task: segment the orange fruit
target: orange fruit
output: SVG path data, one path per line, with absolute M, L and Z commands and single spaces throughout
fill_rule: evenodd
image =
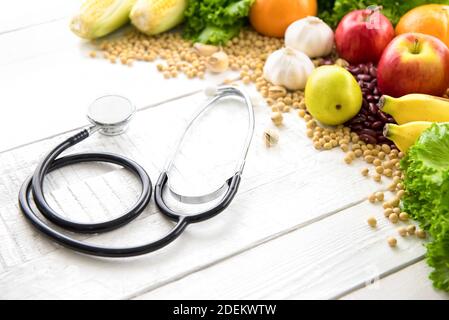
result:
M 254 4 L 252 5 L 250 13 L 250 22 L 256 31 L 264 35 L 274 37 L 283 37 L 288 26 L 295 21 L 308 16 L 315 16 L 317 13 L 317 0 L 256 0 Z
M 403 33 L 416 32 L 434 36 L 441 40 L 449 47 L 449 5 L 428 4 L 430 5 L 423 5 L 415 8 L 406 13 L 400 20 L 396 27 L 396 32 L 398 35 Z

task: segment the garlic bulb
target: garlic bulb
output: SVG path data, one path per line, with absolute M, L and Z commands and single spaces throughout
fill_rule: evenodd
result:
M 305 53 L 305 54 L 311 58 L 326 56 L 330 54 L 333 48 L 334 40 L 334 34 L 331 28 L 327 24 L 317 17 L 312 17 L 308 16 L 293 23 L 287 28 L 285 35 L 285 44 L 287 46 Z
M 268 81 L 275 85 L 283 86 L 291 90 L 299 90 L 304 89 L 308 78 L 314 67 L 313 62 L 302 52 L 289 48 L 282 48 L 272 53 L 267 60 L 264 67 L 264 78 Z

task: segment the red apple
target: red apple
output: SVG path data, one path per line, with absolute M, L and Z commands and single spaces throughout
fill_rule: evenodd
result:
M 342 58 L 353 64 L 370 62 L 377 63 L 381 56 L 383 51 L 394 37 L 395 33 L 394 29 L 390 21 L 376 9 L 355 10 L 349 13 L 342 19 L 337 28 L 335 35 L 337 51 Z
M 378 82 L 379 90 L 383 93 L 395 97 L 399 97 L 407 94 L 418 93 L 440 96 L 444 94 L 449 86 L 449 49 L 442 41 L 435 37 L 417 33 L 408 33 L 396 37 L 385 50 L 380 60 L 378 67 Z

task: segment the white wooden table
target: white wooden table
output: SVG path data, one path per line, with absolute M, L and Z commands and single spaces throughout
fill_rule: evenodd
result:
M 186 121 L 205 98 L 199 91 L 211 82 L 217 84 L 236 75 L 231 73 L 218 76 L 208 75 L 206 80 L 164 80 L 152 64 L 138 63 L 132 68 L 88 58 L 89 45 L 69 33 L 67 17 L 79 6 L 79 1 L 22 0 L 3 3 L 0 13 L 0 114 L 2 118 L 0 152 L 0 299 L 32 298 L 181 299 L 263 298 L 424 299 L 448 299 L 447 295 L 435 291 L 427 278 L 429 270 L 422 258 L 426 250 L 417 239 L 400 239 L 397 249 L 387 247 L 386 238 L 396 233 L 395 228 L 383 218 L 381 208 L 368 203 L 367 194 L 384 187 L 361 176 L 362 163 L 344 164 L 342 151 L 317 152 L 306 137 L 304 122 L 293 113 L 287 116 L 278 147 L 266 149 L 262 141 L 262 130 L 271 126 L 268 107 L 255 105 L 256 130 L 239 194 L 227 211 L 209 221 L 190 226 L 179 240 L 158 252 L 137 258 L 112 260 L 83 256 L 54 244 L 31 227 L 18 210 L 17 195 L 22 182 L 33 170 L 38 160 L 48 149 L 86 123 L 84 114 L 87 106 L 93 99 L 107 93 L 123 94 L 133 100 L 140 110 L 127 134 L 113 138 L 95 135 L 75 150 L 105 150 L 123 154 L 141 163 L 155 181 Z M 46 185 L 48 197 L 55 207 L 74 219 L 100 219 L 118 214 L 130 206 L 138 191 L 138 183 L 119 168 L 99 165 L 69 167 L 51 175 Z M 245 113 L 227 112 L 225 104 L 220 116 L 234 117 L 232 129 L 229 120 L 212 118 L 215 135 L 198 135 L 186 161 L 192 165 L 189 171 L 179 171 L 179 188 L 188 188 L 182 184 L 195 176 L 210 186 L 224 180 L 232 167 L 232 161 L 217 161 L 213 148 L 225 144 L 230 136 L 239 144 L 238 135 L 244 128 Z M 141 243 L 155 238 L 170 228 L 171 224 L 162 218 L 152 203 L 137 220 L 120 230 L 98 236 L 89 241 L 113 245 Z M 367 216 L 378 217 L 379 226 L 374 232 L 366 223 Z M 245 87 L 252 95 L 256 94 L 252 87 Z

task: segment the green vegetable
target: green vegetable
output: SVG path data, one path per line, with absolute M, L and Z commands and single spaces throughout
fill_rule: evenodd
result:
M 403 209 L 419 222 L 421 227 L 431 234 L 432 242 L 427 245 L 427 263 L 435 269 L 430 276 L 435 287 L 449 292 L 449 124 L 434 124 L 423 133 L 415 145 L 410 148 L 408 154 L 400 163 L 405 175 L 404 185 L 406 190 L 403 200 Z
M 415 7 L 429 3 L 429 1 L 425 0 L 380 0 L 375 1 L 371 0 L 338 0 L 332 1 L 318 0 L 319 16 L 331 26 L 336 27 L 341 19 L 348 13 L 354 10 L 365 9 L 369 7 L 375 5 L 383 7 L 382 13 L 395 25 L 404 14 Z M 440 4 L 449 4 L 449 0 L 434 0 L 430 3 Z
M 185 21 L 184 36 L 196 42 L 212 44 L 224 44 L 239 33 L 240 29 L 245 23 L 251 6 L 255 0 L 189 0 L 188 6 L 185 12 Z

